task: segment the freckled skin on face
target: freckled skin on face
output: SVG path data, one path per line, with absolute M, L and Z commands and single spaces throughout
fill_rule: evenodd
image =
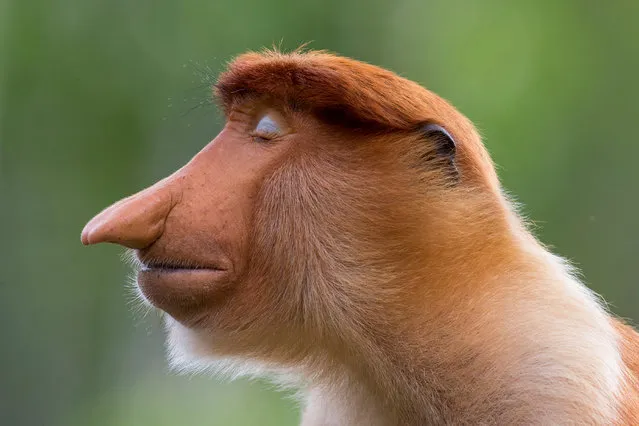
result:
M 183 167 L 156 184 L 105 209 L 88 223 L 81 234 L 83 244 L 115 243 L 131 249 L 139 261 L 137 284 L 147 301 L 167 314 L 169 347 L 174 363 L 206 363 L 223 371 L 233 367 L 241 374 L 267 373 L 279 381 L 305 391 L 304 425 L 414 426 L 428 424 L 596 424 L 639 425 L 639 337 L 635 331 L 607 313 L 561 258 L 554 256 L 531 235 L 503 193 L 492 163 L 472 123 L 444 100 L 420 86 L 381 68 L 323 52 L 248 53 L 232 61 L 214 88 L 226 116 L 225 128 Z
M 256 143 L 251 133 L 254 119 L 253 109 L 239 107 L 230 113 L 228 122 L 219 135 L 207 145 L 186 165 L 172 175 L 152 186 L 111 206 L 88 223 L 83 232 L 82 241 L 86 244 L 112 242 L 137 250 L 137 255 L 143 266 L 139 273 L 138 282 L 143 294 L 152 304 L 168 313 L 177 320 L 188 324 L 208 307 L 208 302 L 214 299 L 243 273 L 247 251 L 248 232 L 255 196 L 268 168 L 286 148 L 285 141 L 280 140 L 277 146 Z M 272 133 L 274 120 L 269 125 Z

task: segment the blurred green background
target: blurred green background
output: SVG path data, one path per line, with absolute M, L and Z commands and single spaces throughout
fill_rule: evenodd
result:
M 638 188 L 639 56 L 639 1 L 633 0 L 604 2 L 578 0 L 521 2 L 499 1 L 368 1 L 320 0 L 303 2 L 279 0 L 196 1 L 120 0 L 0 0 L 0 224 L 0 425 L 294 425 L 300 411 L 291 400 L 261 383 L 219 383 L 215 378 L 178 376 L 166 370 L 160 316 L 136 314 L 126 282 L 128 271 L 119 259 L 120 249 L 110 246 L 82 248 L 78 237 L 85 222 L 105 205 L 148 185 L 179 167 L 218 133 L 221 123 L 205 85 L 234 54 L 277 44 L 288 50 L 310 40 L 312 48 L 325 48 L 392 69 L 423 84 L 453 102 L 479 126 L 507 189 L 525 205 L 524 212 L 537 224 L 540 237 L 583 269 L 586 282 L 609 301 L 614 313 L 639 320 L 639 260 Z

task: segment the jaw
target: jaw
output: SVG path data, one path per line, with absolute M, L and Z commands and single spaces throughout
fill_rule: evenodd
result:
M 307 365 L 319 365 L 313 362 L 297 362 L 293 363 L 265 356 L 260 357 L 248 352 L 242 352 L 233 347 L 233 342 L 229 343 L 228 334 L 222 333 L 218 335 L 214 332 L 193 329 L 186 327 L 167 316 L 165 322 L 167 337 L 167 355 L 170 368 L 181 374 L 206 373 L 228 380 L 236 380 L 242 378 L 257 379 L 266 379 L 280 388 L 298 391 L 308 386 L 308 377 L 312 375 L 312 371 L 307 371 Z
M 167 352 L 170 368 L 181 373 L 205 372 L 233 380 L 242 377 L 288 377 L 288 380 L 278 380 L 281 384 L 292 385 L 297 384 L 297 375 L 292 373 L 291 369 L 254 359 L 248 355 L 229 354 L 225 349 L 229 349 L 224 337 L 211 330 L 203 331 L 187 327 L 167 316 L 165 320 L 165 324 L 167 335 Z

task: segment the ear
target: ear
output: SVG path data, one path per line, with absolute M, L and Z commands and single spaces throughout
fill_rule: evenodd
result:
M 421 134 L 432 143 L 434 144 L 435 149 L 435 153 L 439 161 L 443 161 L 451 174 L 456 180 L 460 176 L 455 163 L 456 149 L 456 143 L 453 137 L 441 126 L 433 123 L 429 123 L 422 126 L 420 129 Z

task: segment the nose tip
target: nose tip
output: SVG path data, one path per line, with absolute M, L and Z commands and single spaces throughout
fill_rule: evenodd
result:
M 141 249 L 149 246 L 161 236 L 164 230 L 165 221 L 169 213 L 174 206 L 173 197 L 169 188 L 157 188 L 151 187 L 139 193 L 119 201 L 104 210 L 89 221 L 82 231 L 81 240 L 84 245 L 88 245 L 106 242 L 119 244 L 132 249 Z

